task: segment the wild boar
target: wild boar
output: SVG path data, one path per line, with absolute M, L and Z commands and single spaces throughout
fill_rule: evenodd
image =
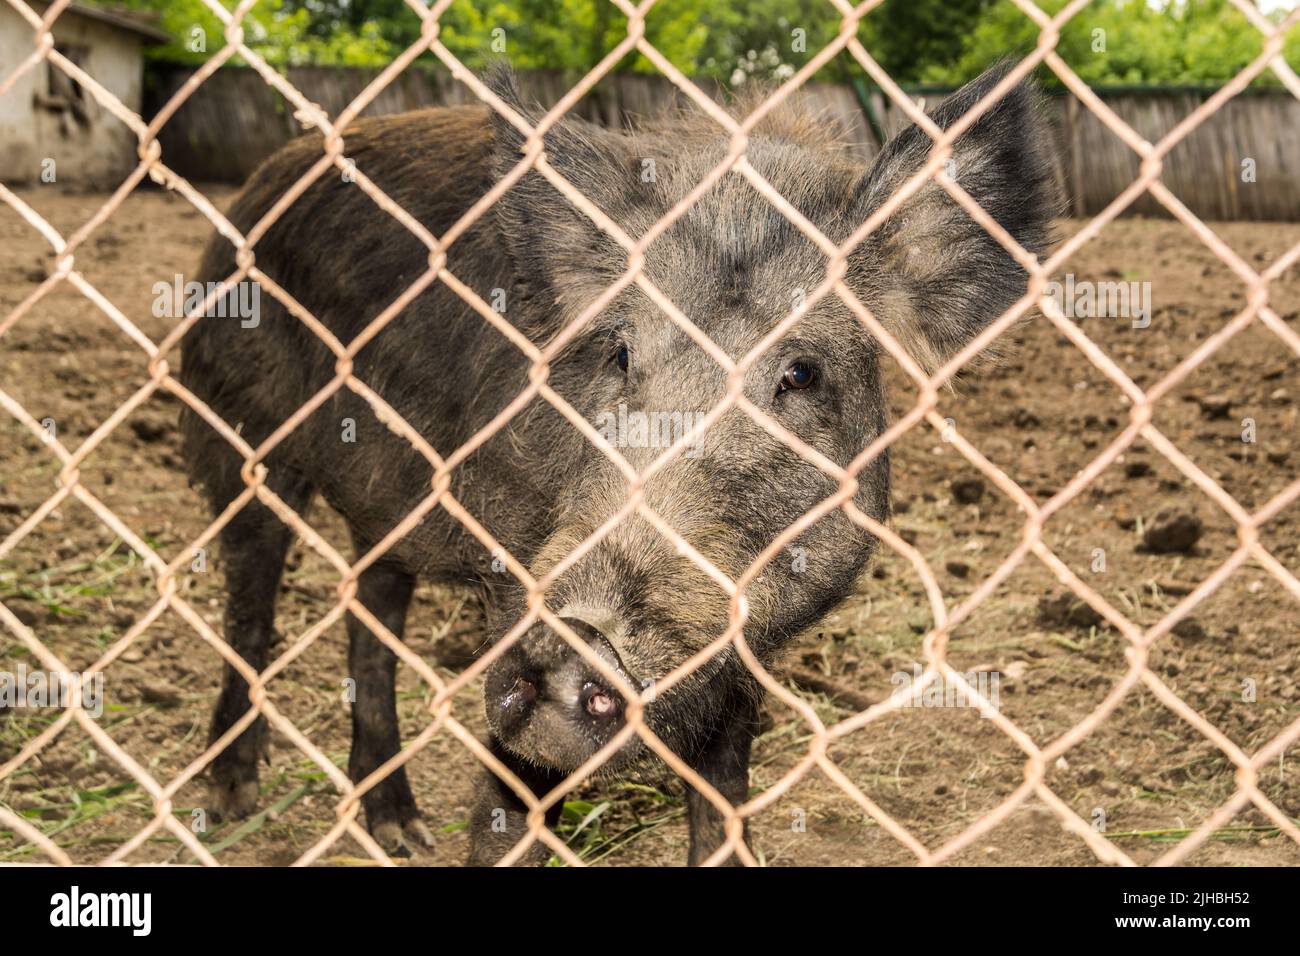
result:
M 827 257 L 737 172 L 722 179 L 647 249 L 644 274 L 733 360 L 747 354 L 826 275 Z M 846 284 L 926 367 L 950 357 L 1025 292 L 1026 272 L 932 180 L 851 252 Z M 632 688 L 648 687 L 721 635 L 729 622 L 726 593 L 638 512 L 631 513 L 549 587 L 546 602 Z M 555 566 L 627 502 L 628 483 L 610 458 L 539 395 L 454 468 L 449 492 L 536 577 Z M 547 344 L 628 268 L 628 252 L 533 170 L 449 246 L 445 267 L 537 346 Z M 530 360 L 441 280 L 433 280 L 356 356 L 352 370 L 444 457 L 461 447 L 530 386 Z M 783 530 L 835 491 L 838 483 L 734 406 L 645 485 L 643 503 L 734 581 Z M 613 422 L 660 414 L 695 424 L 721 400 L 727 385 L 723 368 L 632 284 L 575 335 L 546 371 L 546 383 L 641 471 L 673 442 Z M 255 245 L 256 264 L 346 345 L 430 268 L 430 249 L 335 168 L 300 195 Z M 431 493 L 432 466 L 346 386 L 333 391 L 268 454 L 266 485 L 298 514 L 319 494 L 346 521 L 357 556 L 365 554 Z M 538 794 L 547 792 L 623 727 L 625 700 L 617 688 L 540 621 L 492 661 L 483 681 L 491 750 Z M 844 467 L 887 426 L 878 341 L 834 294 L 819 301 L 745 372 L 745 398 L 826 458 Z M 358 121 L 346 131 L 346 156 L 435 236 L 440 236 L 521 159 L 522 134 L 486 107 L 456 107 Z M 317 334 L 266 293 L 257 323 L 204 316 L 183 340 L 182 382 L 255 447 L 338 376 L 337 359 Z M 702 114 L 674 113 L 621 133 L 566 119 L 545 135 L 547 161 L 629 235 L 641 236 L 727 154 L 728 134 Z M 782 110 L 750 136 L 746 160 L 831 240 L 842 242 L 926 161 L 932 141 L 916 126 L 899 133 L 866 169 L 843 150 L 836 127 Z M 1058 202 L 1034 89 L 1017 85 L 957 140 L 948 172 L 1029 251 L 1045 252 Z M 744 802 L 761 686 L 729 647 L 646 705 L 650 729 L 731 802 Z M 399 638 L 417 579 L 473 586 L 484 596 L 491 644 L 525 616 L 524 588 L 445 508 L 436 507 L 359 576 L 359 600 Z M 745 640 L 765 665 L 852 591 L 878 542 L 836 508 L 797 538 L 800 560 L 773 559 L 749 587 Z M 224 639 L 255 668 L 266 667 L 283 561 L 294 532 L 254 499 L 220 533 L 226 588 Z M 394 655 L 349 613 L 349 662 L 355 689 L 350 776 L 359 781 L 399 751 Z M 209 424 L 188 409 L 183 418 L 188 466 L 218 515 L 245 489 L 241 458 Z M 215 759 L 210 772 L 217 813 L 238 816 L 254 808 L 266 727 L 260 718 Z M 429 839 L 403 768 L 363 796 L 368 828 L 386 849 L 401 853 Z M 319 136 L 288 144 L 254 175 L 229 215 L 246 232 L 322 155 Z M 471 862 L 494 863 L 525 833 L 524 805 L 490 773 L 471 819 Z M 883 453 L 859 472 L 855 506 L 881 522 L 889 517 L 890 457 Z M 707 858 L 724 840 L 721 814 L 688 787 L 692 864 Z M 214 741 L 248 711 L 248 685 L 229 666 L 211 730 Z M 946 129 L 1006 74 L 997 67 L 942 102 L 932 117 Z M 218 281 L 237 271 L 233 246 L 218 235 L 207 249 L 200 279 Z M 653 753 L 635 736 L 600 771 L 616 775 L 655 765 Z M 507 69 L 490 74 L 490 87 L 531 122 L 542 112 L 523 103 Z M 526 859 L 545 860 L 550 851 L 536 842 Z

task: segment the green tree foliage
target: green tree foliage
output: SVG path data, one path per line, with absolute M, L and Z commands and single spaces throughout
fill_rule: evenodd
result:
M 1227 0 L 1097 0 L 1074 16 L 1064 27 L 1056 51 L 1084 81 L 1096 85 L 1220 85 L 1233 77 L 1261 54 L 1264 36 Z M 1039 28 L 1009 1 L 991 5 L 977 21 L 962 46 L 960 55 L 948 62 L 930 61 L 919 77 L 922 82 L 939 85 L 956 85 L 974 76 L 1000 56 L 1027 54 L 1037 43 Z M 1284 55 L 1292 66 L 1300 66 L 1300 28 L 1290 31 Z M 1051 15 L 1065 7 L 1067 0 L 1039 0 L 1039 6 Z M 1271 71 L 1261 76 L 1261 82 L 1278 82 Z
M 373 66 L 387 64 L 397 52 L 385 36 L 383 20 L 374 20 L 333 32 L 323 29 L 321 20 L 303 5 L 290 0 L 261 0 L 242 21 L 246 45 L 276 66 L 308 64 Z M 155 13 L 159 27 L 175 37 L 172 43 L 149 49 L 151 58 L 173 62 L 199 64 L 225 46 L 224 25 L 201 0 L 129 0 L 98 5 L 130 8 Z
M 1221 85 L 1261 53 L 1263 37 L 1228 0 L 1095 0 L 1066 23 L 1057 48 L 1064 61 L 1091 84 Z M 752 76 L 786 79 L 839 34 L 840 14 L 828 0 L 659 0 L 646 19 L 646 38 L 671 62 L 688 75 L 712 77 L 737 86 Z M 902 84 L 958 85 L 1002 57 L 1027 55 L 1037 43 L 1039 26 L 1008 0 L 889 0 L 865 16 L 858 38 L 889 74 Z M 507 56 L 519 68 L 586 73 L 628 36 L 625 16 L 607 0 L 458 0 L 442 15 L 440 40 L 472 69 L 496 57 Z M 301 64 L 383 66 L 420 38 L 420 19 L 404 0 L 262 0 L 245 19 L 246 44 L 276 66 Z M 127 0 L 126 6 L 156 11 L 176 42 L 153 51 L 156 58 L 200 63 L 224 45 L 221 23 L 200 0 Z M 846 53 L 839 53 L 818 75 L 820 80 L 841 81 L 864 72 Z M 617 64 L 620 70 L 654 72 L 654 64 L 634 51 Z M 1284 56 L 1300 69 L 1300 26 L 1290 32 Z M 1068 0 L 1037 0 L 1049 15 L 1059 12 Z M 1268 71 L 1259 82 L 1278 82 Z
M 1010 3 L 999 3 L 994 0 L 906 0 L 906 2 L 888 2 L 869 13 L 859 34 L 875 60 L 900 84 L 915 84 L 926 80 L 925 71 L 931 65 L 946 65 L 954 62 L 964 53 L 966 41 L 990 8 L 1003 6 L 1015 10 Z

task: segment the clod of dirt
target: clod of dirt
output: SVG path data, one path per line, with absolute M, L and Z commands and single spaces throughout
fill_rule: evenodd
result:
M 151 681 L 141 684 L 140 689 L 140 694 L 143 701 L 163 707 L 171 707 L 179 705 L 181 701 L 180 695 L 175 688 L 168 684 L 155 681 Z
M 1043 627 L 1059 629 L 1065 627 L 1087 630 L 1102 624 L 1104 619 L 1097 611 L 1073 594 L 1068 592 L 1057 595 L 1040 598 L 1038 605 L 1038 623 Z
M 983 497 L 986 487 L 983 479 L 971 477 L 952 482 L 951 489 L 954 500 L 961 505 L 978 503 Z
M 1203 416 L 1210 419 L 1227 418 L 1231 409 L 1231 399 L 1223 395 L 1211 395 L 1209 396 L 1199 396 L 1195 399 L 1199 403 Z
M 56 773 L 65 773 L 77 765 L 79 761 L 75 755 L 57 753 L 53 755 L 38 755 L 38 760 L 42 769 Z
M 129 424 L 132 431 L 139 440 L 147 444 L 155 443 L 163 439 L 168 433 L 171 427 L 170 423 L 158 418 L 136 418 L 131 420 Z
M 1199 517 L 1193 514 L 1163 510 L 1146 526 L 1143 536 L 1142 550 L 1156 554 L 1181 553 L 1190 553 L 1204 531 L 1203 524 Z
M 1028 670 L 1029 666 L 1028 662 L 1021 660 L 1014 660 L 1005 665 L 1001 670 L 1001 674 L 1005 677 L 1011 680 L 1022 680 Z
M 948 572 L 956 577 L 964 579 L 969 575 L 970 569 L 970 565 L 964 562 L 955 560 L 951 560 L 946 563 L 945 567 Z
M 796 684 L 815 693 L 824 694 L 832 703 L 849 710 L 862 712 L 880 702 L 878 697 L 865 695 L 851 688 L 846 687 L 814 670 L 803 668 L 796 668 L 789 674 Z
M 35 283 L 41 283 L 47 278 L 50 273 L 46 263 L 38 259 L 33 267 L 26 269 L 19 267 L 18 271 L 27 281 Z
M 1194 618 L 1188 618 L 1181 621 L 1172 628 L 1172 633 L 1183 640 L 1194 641 L 1203 639 L 1208 635 L 1202 624 Z
M 42 617 L 40 606 L 35 607 L 21 602 L 18 598 L 9 597 L 6 603 L 19 622 L 28 627 L 35 625 Z
M 1040 419 L 1031 412 L 1023 408 L 1017 408 L 1012 416 L 1012 422 L 1018 429 L 1028 429 L 1040 426 Z

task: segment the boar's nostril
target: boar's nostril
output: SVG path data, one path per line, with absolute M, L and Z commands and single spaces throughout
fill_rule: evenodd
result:
M 582 695 L 584 709 L 588 714 L 601 719 L 609 718 L 618 711 L 618 703 L 615 696 L 602 687 L 589 681 L 583 688 Z
M 503 697 L 500 702 L 502 709 L 508 709 L 520 704 L 526 704 L 535 700 L 539 694 L 536 684 L 520 675 Z

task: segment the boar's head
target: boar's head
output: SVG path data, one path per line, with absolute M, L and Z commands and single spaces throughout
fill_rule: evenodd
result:
M 492 731 L 504 747 L 526 761 L 563 772 L 577 768 L 623 726 L 625 687 L 644 689 L 720 638 L 728 629 L 730 599 L 722 586 L 653 525 L 655 515 L 724 575 L 735 581 L 783 531 L 838 492 L 838 481 L 734 405 L 643 483 L 641 504 L 557 577 L 545 602 L 620 680 L 612 681 L 540 621 L 495 660 L 486 676 L 486 707 Z M 725 175 L 645 249 L 644 275 L 733 362 L 745 357 L 827 274 L 828 257 L 738 171 Z M 850 253 L 845 283 L 922 366 L 934 369 L 1026 293 L 1026 272 L 936 182 L 931 179 Z M 728 391 L 729 377 L 705 348 L 672 322 L 647 290 L 632 282 L 585 326 L 553 363 L 548 383 L 640 472 L 714 408 Z M 743 370 L 743 398 L 828 462 L 845 467 L 887 427 L 877 340 L 834 293 L 806 306 L 803 317 Z M 703 114 L 669 116 L 623 134 L 565 120 L 546 134 L 547 162 L 635 241 L 725 158 L 729 134 Z M 528 333 L 545 342 L 628 271 L 629 253 L 538 173 L 530 170 L 496 205 L 497 226 L 530 309 Z M 844 240 L 926 163 L 933 141 L 915 125 L 895 135 L 868 169 L 855 164 L 821 122 L 780 114 L 750 134 L 745 162 L 836 244 Z M 1012 88 L 956 140 L 947 172 L 1026 249 L 1042 254 L 1058 203 L 1047 154 L 1049 139 L 1031 86 Z M 743 639 L 763 663 L 852 591 L 877 542 L 838 507 L 829 507 L 748 581 Z M 575 458 L 544 463 L 557 490 L 553 520 L 530 563 L 536 576 L 554 568 L 628 502 L 629 479 L 594 443 L 584 440 Z M 648 702 L 649 728 L 685 759 L 733 709 L 756 696 L 758 684 L 729 644 Z M 853 505 L 880 522 L 889 514 L 889 460 L 885 452 L 861 469 Z M 947 130 L 1006 74 L 999 67 L 950 96 L 932 115 Z M 503 175 L 519 161 L 524 139 L 514 126 L 496 117 L 496 174 Z M 507 73 L 492 79 L 495 92 L 532 123 L 541 113 L 522 104 Z M 624 767 L 646 749 L 634 736 L 605 767 Z M 541 428 L 575 429 L 554 412 Z

